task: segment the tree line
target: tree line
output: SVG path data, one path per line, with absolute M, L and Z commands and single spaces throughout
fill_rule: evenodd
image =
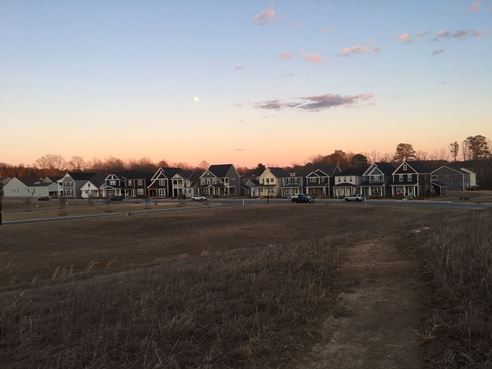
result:
M 294 164 L 284 169 L 293 170 L 309 169 L 319 165 L 338 165 L 343 168 L 366 168 L 370 163 L 379 162 L 396 162 L 416 160 L 425 160 L 433 167 L 443 165 L 451 161 L 475 171 L 479 178 L 481 188 L 492 189 L 492 157 L 490 151 L 490 141 L 483 135 L 467 136 L 462 142 L 454 141 L 448 145 L 448 150 L 442 149 L 430 154 L 424 151 L 416 151 L 411 143 L 400 143 L 396 146 L 394 154 L 381 154 L 375 150 L 369 153 L 352 153 L 337 149 L 330 154 L 324 155 L 319 154 L 313 156 L 307 161 L 302 164 Z M 208 168 L 209 162 L 201 161 L 198 165 L 194 166 L 184 163 L 170 163 L 165 160 L 155 162 L 145 157 L 138 159 L 131 159 L 126 161 L 113 157 L 109 157 L 103 160 L 95 159 L 86 162 L 82 157 L 74 156 L 66 161 L 62 155 L 47 154 L 37 159 L 31 166 L 17 165 L 10 165 L 0 162 L 0 177 L 28 176 L 39 177 L 51 175 L 62 175 L 67 171 L 116 172 L 129 171 L 153 172 L 160 167 L 175 167 L 183 169 L 197 169 L 202 170 Z M 259 163 L 255 168 L 242 167 L 238 168 L 240 174 L 248 176 L 259 176 L 265 168 L 265 164 Z

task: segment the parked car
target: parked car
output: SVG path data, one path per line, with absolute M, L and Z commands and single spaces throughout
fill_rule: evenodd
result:
M 193 201 L 203 201 L 207 200 L 207 197 L 203 196 L 192 196 L 191 199 Z
M 110 201 L 121 201 L 125 198 L 122 196 L 111 196 L 110 199 Z
M 50 201 L 50 197 L 48 196 L 44 196 L 46 197 L 40 197 L 39 196 L 38 201 Z
M 359 202 L 364 200 L 365 199 L 364 195 L 355 193 L 357 194 L 355 194 L 348 196 L 347 196 L 343 199 L 348 202 L 352 201 L 356 201 Z
M 312 203 L 313 201 L 312 197 L 308 195 L 303 194 L 299 194 L 291 197 L 291 201 L 297 203 Z

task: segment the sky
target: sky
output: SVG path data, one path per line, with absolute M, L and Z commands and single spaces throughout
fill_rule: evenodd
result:
M 47 153 L 63 155 L 67 159 L 77 154 L 87 160 L 112 156 L 124 159 L 147 157 L 154 161 L 184 162 L 194 165 L 204 160 L 210 163 L 234 163 L 239 166 L 282 165 L 305 162 L 315 154 L 328 154 L 334 151 L 393 153 L 398 142 L 409 142 L 418 150 L 430 152 L 448 147 L 449 143 L 478 133 L 492 139 L 492 0 L 417 0 L 413 1 L 359 0 L 210 1 L 122 0 L 34 0 L 0 0 L 0 162 L 29 164 Z

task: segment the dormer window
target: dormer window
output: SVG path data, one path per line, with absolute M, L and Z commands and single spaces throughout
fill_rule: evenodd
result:
M 407 171 L 407 164 L 403 164 L 403 171 Z

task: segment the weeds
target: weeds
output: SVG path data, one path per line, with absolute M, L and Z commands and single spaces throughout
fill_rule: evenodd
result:
M 3 293 L 0 298 L 0 361 L 7 368 L 143 368 L 264 368 L 277 367 L 301 347 L 302 343 L 313 339 L 313 324 L 334 303 L 333 277 L 336 267 L 337 249 L 327 241 L 306 241 L 291 244 L 218 253 L 208 253 L 186 258 L 178 257 L 165 261 L 159 266 L 46 287 L 42 290 L 36 289 Z M 51 278 L 60 278 L 62 271 L 58 266 Z
M 432 334 L 438 337 L 429 348 L 428 367 L 437 368 L 459 368 L 463 367 L 476 368 L 492 367 L 492 211 L 478 211 L 472 213 L 450 216 L 428 234 L 425 249 L 425 267 L 435 287 Z

